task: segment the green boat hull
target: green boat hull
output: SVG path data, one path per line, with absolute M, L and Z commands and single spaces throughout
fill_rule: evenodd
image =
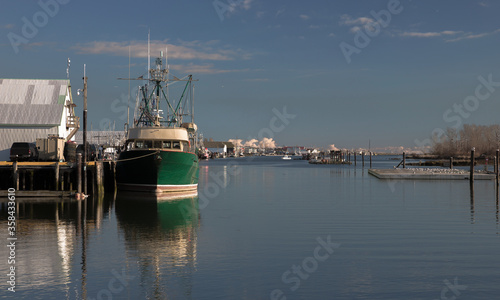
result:
M 116 167 L 116 178 L 118 188 L 122 190 L 147 191 L 156 193 L 189 191 L 196 190 L 198 185 L 199 161 L 196 154 L 187 152 L 152 150 L 133 150 L 122 152 L 120 155 Z

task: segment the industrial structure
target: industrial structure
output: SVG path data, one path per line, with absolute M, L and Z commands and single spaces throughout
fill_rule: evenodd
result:
M 68 141 L 74 139 L 74 136 L 79 128 L 79 118 L 75 115 L 74 108 L 76 106 L 73 102 L 71 92 L 71 86 L 69 80 L 18 79 L 0 79 L 0 161 L 5 161 L 9 159 L 9 151 L 13 142 L 26 142 L 35 143 L 38 138 L 58 137 Z

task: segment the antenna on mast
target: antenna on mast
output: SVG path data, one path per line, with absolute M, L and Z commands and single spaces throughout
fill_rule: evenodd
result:
M 70 62 L 70 58 L 68 58 L 67 61 L 67 68 L 66 72 L 67 74 L 67 78 L 69 81 L 69 76 L 70 64 L 71 60 Z
M 130 96 L 131 91 L 130 86 L 130 73 L 131 55 L 131 51 L 130 44 L 128 48 L 129 52 L 129 66 L 128 87 L 128 94 L 127 111 L 127 130 L 128 130 L 130 119 L 130 102 L 131 94 Z
M 150 28 L 148 31 L 148 79 L 150 79 Z

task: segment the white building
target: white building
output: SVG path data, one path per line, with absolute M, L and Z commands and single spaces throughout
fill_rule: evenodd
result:
M 46 138 L 50 135 L 62 137 L 67 141 L 73 138 L 79 126 L 79 121 L 74 112 L 74 105 L 72 100 L 71 91 L 69 80 L 11 79 L 0 79 L 0 161 L 4 161 L 9 160 L 9 154 L 12 143 L 17 142 L 30 142 L 35 143 L 37 138 Z

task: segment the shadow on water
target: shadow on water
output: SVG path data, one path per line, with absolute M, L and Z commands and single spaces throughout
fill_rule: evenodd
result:
M 185 194 L 170 194 L 166 196 L 159 197 L 138 193 L 126 193 L 118 192 L 116 200 L 116 211 L 119 233 L 124 235 L 126 256 L 129 263 L 137 264 L 141 290 L 138 295 L 147 295 L 155 299 L 178 298 L 183 298 L 192 293 L 193 283 L 193 276 L 196 267 L 197 251 L 197 232 L 200 222 L 197 193 Z

